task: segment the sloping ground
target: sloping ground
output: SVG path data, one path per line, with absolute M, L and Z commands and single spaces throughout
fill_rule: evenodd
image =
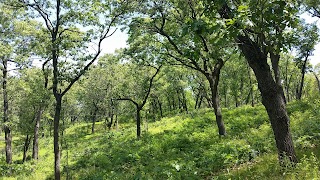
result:
M 288 109 L 291 119 L 291 124 L 296 148 L 300 161 L 296 168 L 281 168 L 277 162 L 277 156 L 272 132 L 270 128 L 266 112 L 262 106 L 254 108 L 247 106 L 231 110 L 224 110 L 223 113 L 228 134 L 226 137 L 219 137 L 215 126 L 213 113 L 208 109 L 172 117 L 164 118 L 160 121 L 144 124 L 144 131 L 140 140 L 136 139 L 134 125 L 124 127 L 118 131 L 105 131 L 103 125 L 98 123 L 96 133 L 91 136 L 90 131 L 90 125 L 80 124 L 67 129 L 62 148 L 62 168 L 64 178 L 75 179 L 315 179 L 320 178 L 319 164 L 320 154 L 320 125 L 319 121 L 320 113 L 316 105 L 298 102 L 289 105 Z M 31 161 L 22 165 L 18 164 L 11 166 L 12 179 L 50 179 L 53 175 L 53 155 L 52 138 L 41 139 L 41 146 L 40 159 L 37 165 Z M 1 156 L 0 172 L 5 180 L 9 168 L 4 163 L 4 155 Z M 13 157 L 21 160 L 21 155 Z

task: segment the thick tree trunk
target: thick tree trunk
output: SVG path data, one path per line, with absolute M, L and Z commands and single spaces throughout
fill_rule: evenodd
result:
M 38 152 L 39 148 L 38 146 L 39 138 L 39 134 L 40 122 L 43 111 L 43 107 L 40 107 L 37 113 L 35 121 L 34 133 L 33 146 L 32 158 L 37 160 L 38 158 Z
M 281 80 L 280 72 L 279 67 L 280 55 L 272 52 L 270 52 L 270 58 L 272 63 L 272 67 L 274 74 L 275 81 L 279 89 L 280 90 L 283 97 L 283 102 L 284 100 L 285 104 L 287 103 L 286 100 L 282 85 Z
M 256 76 L 258 82 L 258 86 L 262 96 L 262 102 L 266 109 L 269 117 L 276 141 L 276 145 L 278 150 L 279 160 L 281 164 L 284 162 L 284 157 L 288 157 L 291 162 L 296 163 L 297 160 L 292 139 L 289 126 L 290 120 L 286 110 L 285 103 L 283 98 L 283 94 L 281 88 L 275 81 L 272 76 L 270 68 L 267 62 L 267 56 L 259 47 L 255 42 L 251 41 L 249 37 L 245 36 L 238 36 L 239 47 L 244 54 L 250 66 L 253 70 Z
M 7 65 L 8 61 L 4 59 L 3 62 L 3 80 L 2 84 L 3 92 L 3 121 L 5 124 L 4 123 L 5 141 L 5 146 L 6 158 L 6 162 L 7 164 L 11 164 L 12 162 L 12 136 L 10 127 L 5 123 L 9 123 L 9 111 L 8 113 L 9 108 L 8 104 L 7 85 L 7 78 L 8 74 Z
M 56 100 L 55 108 L 54 123 L 54 157 L 55 159 L 54 164 L 55 180 L 60 180 L 60 155 L 59 138 L 59 125 L 61 110 L 61 106 L 62 98 L 59 94 L 55 96 Z

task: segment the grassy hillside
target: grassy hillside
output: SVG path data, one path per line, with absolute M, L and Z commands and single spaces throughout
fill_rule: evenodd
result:
M 318 106 L 300 102 L 294 102 L 287 107 L 290 115 L 292 131 L 297 153 L 301 161 L 296 168 L 283 168 L 278 165 L 275 144 L 266 113 L 262 105 L 254 108 L 247 106 L 230 110 L 223 110 L 224 117 L 228 133 L 227 137 L 219 137 L 214 122 L 214 113 L 207 109 L 171 117 L 164 118 L 156 122 L 145 124 L 142 138 L 138 141 L 135 136 L 135 128 L 133 124 L 122 125 L 119 131 L 105 131 L 102 124 L 98 123 L 96 133 L 90 135 L 90 124 L 79 124 L 67 129 L 62 146 L 62 162 L 63 178 L 78 179 L 320 179 L 319 161 L 320 157 L 320 114 Z M 7 179 L 53 179 L 53 147 L 51 138 L 45 138 L 40 140 L 40 158 L 38 162 L 30 161 L 24 164 L 16 164 L 9 167 L 5 164 L 4 151 L 0 158 L 0 177 Z M 17 163 L 22 157 L 22 140 L 14 139 L 14 159 Z M 5 146 L 2 141 L 0 147 Z M 9 168 L 12 174 L 9 176 Z

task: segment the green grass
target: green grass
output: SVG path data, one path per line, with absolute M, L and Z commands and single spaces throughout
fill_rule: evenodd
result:
M 246 106 L 230 110 L 223 110 L 223 113 L 228 135 L 224 137 L 219 137 L 215 125 L 213 112 L 207 108 L 187 114 L 182 114 L 172 117 L 164 118 L 156 122 L 143 125 L 144 129 L 140 140 L 136 140 L 134 124 L 125 124 L 118 130 L 105 131 L 102 123 L 97 123 L 96 134 L 90 134 L 90 124 L 78 124 L 67 129 L 62 146 L 62 154 L 61 167 L 64 180 L 67 175 L 72 179 L 320 179 L 319 169 L 320 149 L 320 125 L 319 121 L 320 113 L 316 106 L 301 102 L 295 102 L 288 105 L 288 111 L 291 118 L 291 127 L 296 148 L 300 161 L 296 168 L 283 168 L 278 165 L 275 144 L 266 113 L 263 107 L 259 106 L 254 108 Z M 17 164 L 21 158 L 21 140 L 15 139 L 14 164 L 9 167 L 4 164 L 4 155 L 0 156 L 1 160 L 0 167 L 0 178 L 7 179 L 53 179 L 53 142 L 52 138 L 47 137 L 40 140 L 40 158 L 38 162 L 30 161 L 24 164 Z M 7 173 L 10 167 L 13 174 L 9 177 Z M 3 147 L 3 141 L 0 145 Z

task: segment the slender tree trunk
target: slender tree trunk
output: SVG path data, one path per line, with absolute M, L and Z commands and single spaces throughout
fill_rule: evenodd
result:
M 163 117 L 163 115 L 162 104 L 158 96 L 157 98 L 157 102 L 159 106 L 160 116 L 162 119 Z
M 222 116 L 221 110 L 218 93 L 218 86 L 220 74 L 220 69 L 221 69 L 223 65 L 223 61 L 222 64 L 218 65 L 218 66 L 214 71 L 212 74 L 208 74 L 206 75 L 207 79 L 209 82 L 211 93 L 211 98 L 212 106 L 213 106 L 216 118 L 216 123 L 218 127 L 219 135 L 226 135 L 226 132 Z
M 297 99 L 300 100 L 301 100 L 302 96 L 302 94 L 304 83 L 304 79 L 305 75 L 306 67 L 308 56 L 306 56 L 305 61 L 304 60 L 303 65 L 301 71 L 301 79 L 299 88 L 297 94 Z
M 91 133 L 94 134 L 95 130 L 95 126 L 96 118 L 98 109 L 96 106 L 92 116 L 92 124 Z
M 29 136 L 30 135 L 26 135 L 24 146 L 23 157 L 22 161 L 25 162 L 27 158 L 27 151 L 28 151 L 31 139 Z
M 110 114 L 110 122 L 108 124 L 108 129 L 110 130 L 112 126 L 114 117 L 114 112 L 112 111 L 114 111 L 112 107 Z
M 320 91 L 320 80 L 315 72 L 313 72 L 314 76 L 315 76 L 318 87 L 319 93 Z
M 136 109 L 137 107 L 136 112 L 136 122 L 137 130 L 136 128 L 137 132 L 136 131 L 137 134 L 137 138 L 139 139 L 141 136 L 141 111 L 140 113 L 141 109 L 141 108 L 137 106 Z
M 195 104 L 194 109 L 197 109 L 199 100 L 200 98 L 200 90 L 196 95 L 196 100 Z
M 40 107 L 37 113 L 35 121 L 34 133 L 33 146 L 32 158 L 37 160 L 38 158 L 38 152 L 39 148 L 38 146 L 39 138 L 39 134 L 40 122 L 43 111 L 43 107 Z
M 61 110 L 62 96 L 58 94 L 58 95 L 55 96 L 56 100 L 55 108 L 54 123 L 54 156 L 55 160 L 54 163 L 55 176 L 55 180 L 60 180 L 60 155 L 59 138 L 59 124 L 61 112 Z
M 200 95 L 200 99 L 198 105 L 198 109 L 200 109 L 203 101 L 203 97 L 204 99 L 203 95 Z
M 289 97 L 289 88 L 288 75 L 288 71 L 289 59 L 288 57 L 286 61 L 285 72 L 285 83 L 286 97 L 287 102 L 290 102 Z
M 118 127 L 118 115 L 116 115 L 116 121 L 115 119 L 116 127 L 117 132 L 119 130 Z
M 237 92 L 235 92 L 235 97 L 234 95 L 235 99 L 235 107 L 238 107 L 239 105 Z
M 8 104 L 7 85 L 7 79 L 8 74 L 7 65 L 8 62 L 5 58 L 3 61 L 3 80 L 2 84 L 3 92 L 3 121 L 5 124 L 4 123 L 5 141 L 5 146 L 6 158 L 6 162 L 7 164 L 11 164 L 12 162 L 12 136 L 10 127 L 5 123 L 9 123 L 9 111 L 8 113 L 9 108 Z
M 256 43 L 252 41 L 249 37 L 245 36 L 238 36 L 238 40 L 239 46 L 241 50 L 244 54 L 250 66 L 253 70 L 256 76 L 258 82 L 258 86 L 262 96 L 262 102 L 266 109 L 269 117 L 274 134 L 278 151 L 279 159 L 280 164 L 284 163 L 285 157 L 288 157 L 291 162 L 296 163 L 297 161 L 289 125 L 290 124 L 290 120 L 286 110 L 286 106 L 283 98 L 283 94 L 280 87 L 274 80 L 269 66 L 267 62 L 267 56 L 259 47 Z

